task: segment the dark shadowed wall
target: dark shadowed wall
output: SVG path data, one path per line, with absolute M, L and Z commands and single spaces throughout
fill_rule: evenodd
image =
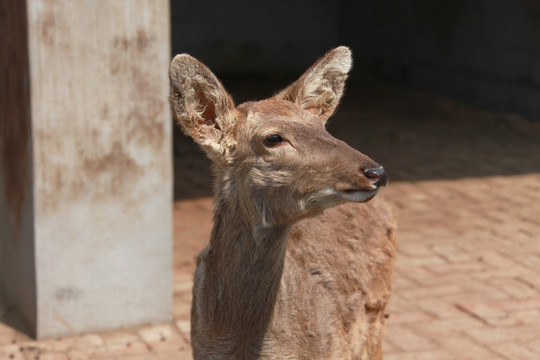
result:
M 254 2 L 246 0 L 237 0 L 225 3 L 216 1 L 171 1 L 173 53 L 188 52 L 202 60 L 219 74 L 267 74 L 300 72 L 331 47 L 342 44 L 351 46 L 354 50 L 355 68 L 353 75 L 367 75 L 446 95 L 472 104 L 503 112 L 517 112 L 540 122 L 540 0 L 341 0 L 337 1 L 277 0 L 270 2 Z
M 187 52 L 200 59 L 218 73 L 241 73 L 292 72 L 304 67 L 330 48 L 339 44 L 339 1 L 307 0 L 283 0 L 256 2 L 247 0 L 219 1 L 173 1 L 171 2 L 172 30 L 172 47 L 173 53 Z

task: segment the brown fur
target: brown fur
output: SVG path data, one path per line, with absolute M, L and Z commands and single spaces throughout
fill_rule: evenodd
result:
M 200 255 L 194 281 L 192 313 L 192 345 L 194 359 L 382 359 L 381 346 L 385 307 L 390 298 L 391 274 L 395 243 L 394 220 L 387 206 L 378 200 L 367 202 L 379 191 L 373 181 L 364 176 L 364 169 L 379 167 L 375 162 L 327 133 L 323 125 L 338 105 L 351 64 L 350 51 L 343 46 L 327 53 L 296 82 L 271 99 L 243 104 L 236 108 L 221 84 L 207 68 L 189 55 L 177 55 L 171 65 L 171 104 L 175 116 L 185 132 L 194 138 L 214 162 L 216 185 L 215 222 L 209 245 Z M 265 145 L 265 139 L 272 134 L 279 134 L 284 141 L 276 146 Z

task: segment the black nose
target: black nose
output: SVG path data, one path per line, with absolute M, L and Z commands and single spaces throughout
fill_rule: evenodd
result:
M 386 186 L 388 182 L 386 173 L 385 168 L 381 166 L 382 167 L 368 169 L 364 169 L 363 172 L 366 177 L 370 180 L 372 184 L 378 187 Z

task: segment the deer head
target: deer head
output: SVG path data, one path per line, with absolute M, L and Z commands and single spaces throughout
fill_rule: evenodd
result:
M 294 83 L 271 98 L 255 102 L 248 102 L 235 107 L 232 99 L 212 72 L 198 60 L 186 54 L 178 55 L 173 59 L 170 69 L 171 94 L 170 99 L 174 115 L 185 133 L 192 137 L 204 150 L 214 164 L 216 179 L 217 207 L 221 201 L 234 201 L 246 217 L 261 225 L 272 225 L 291 222 L 346 201 L 363 202 L 370 200 L 387 181 L 384 169 L 368 157 L 330 135 L 325 129 L 325 122 L 334 112 L 343 93 L 345 82 L 352 63 L 350 50 L 345 47 L 339 47 L 328 52 Z

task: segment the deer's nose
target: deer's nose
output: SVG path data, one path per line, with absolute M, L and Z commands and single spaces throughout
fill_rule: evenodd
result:
M 365 176 L 369 179 L 372 184 L 378 187 L 386 186 L 388 182 L 386 172 L 383 166 L 380 167 L 367 169 L 363 169 L 363 172 Z

